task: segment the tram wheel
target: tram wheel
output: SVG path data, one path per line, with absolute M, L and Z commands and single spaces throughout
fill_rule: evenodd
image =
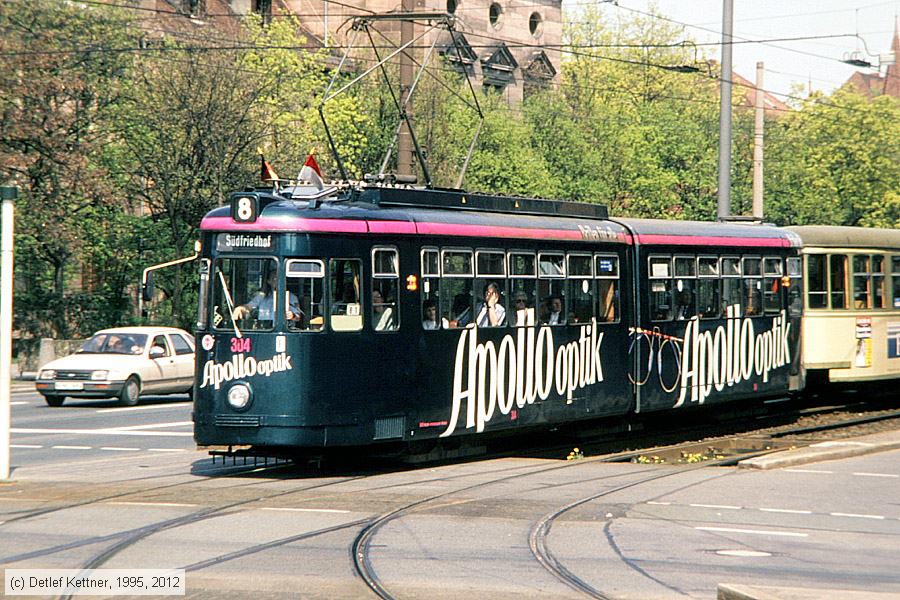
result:
M 51 396 L 47 395 L 49 396 L 44 396 L 44 399 L 48 406 L 53 407 L 58 407 L 62 406 L 65 400 L 65 396 L 55 395 Z
M 134 406 L 138 403 L 140 392 L 140 386 L 137 379 L 132 375 L 125 383 L 119 396 L 120 404 L 124 406 Z

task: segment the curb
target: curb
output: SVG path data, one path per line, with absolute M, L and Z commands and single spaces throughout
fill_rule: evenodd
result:
M 848 440 L 824 442 L 806 447 L 783 451 L 738 462 L 738 468 L 761 469 L 770 469 L 787 467 L 822 461 L 858 456 L 878 452 L 900 449 L 900 440 L 893 440 L 881 442 L 872 442 L 852 441 Z
M 900 600 L 900 594 L 851 590 L 822 589 L 810 588 L 755 586 L 736 584 L 719 584 L 717 591 L 717 600 Z

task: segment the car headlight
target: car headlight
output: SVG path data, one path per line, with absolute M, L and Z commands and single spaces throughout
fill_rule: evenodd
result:
M 107 380 L 109 372 L 106 370 L 98 370 L 92 372 L 91 379 L 94 380 Z
M 237 383 L 228 390 L 226 398 L 229 405 L 236 410 L 243 410 L 249 406 L 251 399 L 251 391 L 248 385 L 241 383 Z
M 56 375 L 56 371 L 51 369 L 42 370 L 39 375 L 39 379 L 45 380 L 50 380 L 54 379 Z

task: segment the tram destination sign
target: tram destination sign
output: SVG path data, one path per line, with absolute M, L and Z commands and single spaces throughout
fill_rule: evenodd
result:
M 243 251 L 256 251 L 271 252 L 274 248 L 275 241 L 273 235 L 269 234 L 249 234 L 219 233 L 216 239 L 216 249 L 220 252 Z

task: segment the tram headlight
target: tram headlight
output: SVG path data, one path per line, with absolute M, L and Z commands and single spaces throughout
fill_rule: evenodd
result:
M 244 383 L 237 383 L 229 388 L 226 398 L 229 405 L 236 410 L 241 410 L 245 409 L 249 406 L 252 396 L 251 391 L 248 385 Z

